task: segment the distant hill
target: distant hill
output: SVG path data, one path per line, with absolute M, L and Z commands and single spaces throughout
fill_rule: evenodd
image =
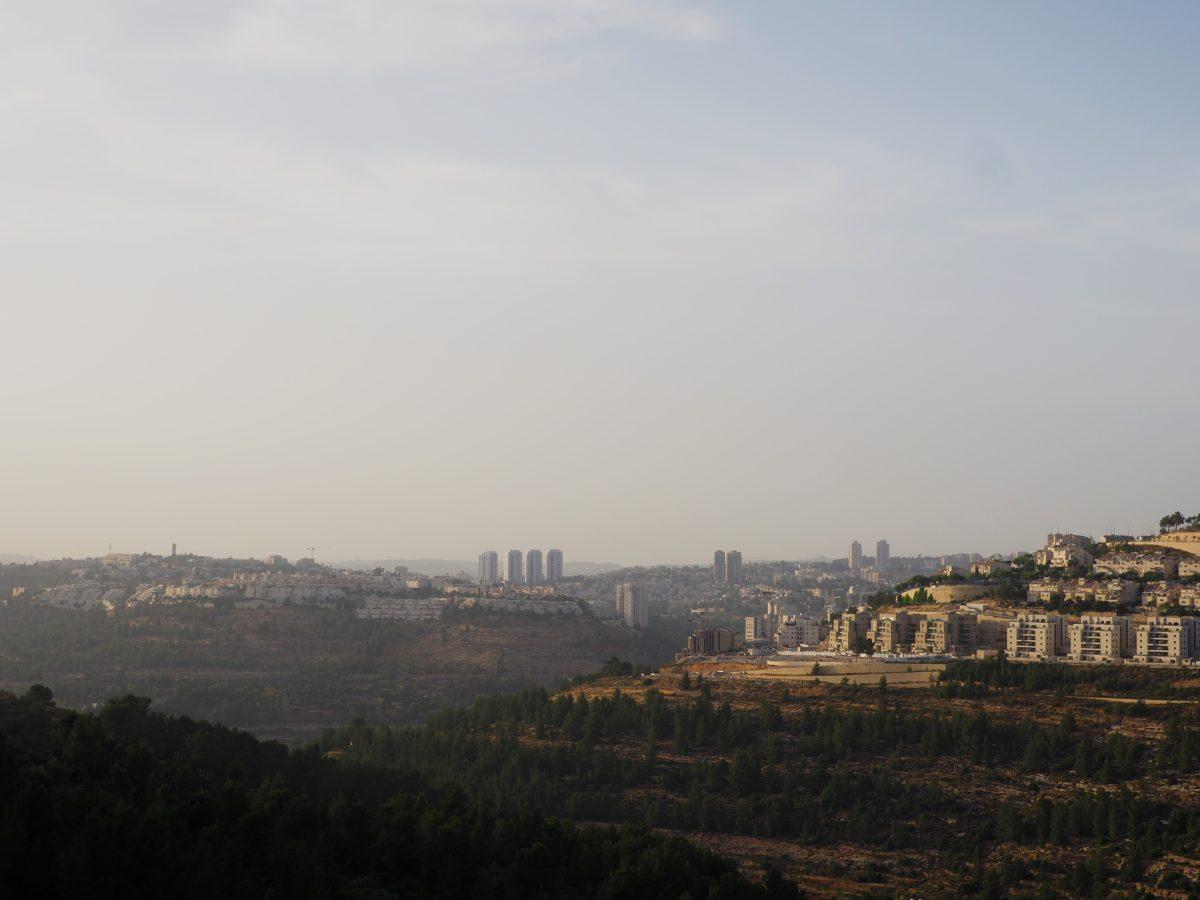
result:
M 333 567 L 360 570 L 369 570 L 379 567 L 391 569 L 397 566 L 405 566 L 412 572 L 433 576 L 442 575 L 454 575 L 464 572 L 471 576 L 478 571 L 478 560 L 463 560 L 420 558 L 404 559 L 393 559 L 340 561 L 330 563 Z M 564 576 L 582 576 L 603 574 L 621 569 L 622 565 L 615 563 L 599 563 L 587 561 L 574 561 L 566 560 L 564 564 Z
M 36 562 L 37 558 L 35 557 L 17 554 L 0 553 L 0 564 L 23 564 Z
M 162 710 L 247 728 L 262 736 L 292 741 L 305 739 L 358 717 L 377 723 L 415 723 L 445 706 L 468 703 L 485 694 L 537 686 L 554 687 L 575 674 L 597 670 L 611 656 L 650 666 L 671 660 L 680 638 L 668 632 L 605 625 L 590 616 L 530 616 L 515 614 L 464 613 L 439 622 L 362 621 L 343 611 L 288 606 L 270 610 L 234 610 L 147 606 L 116 617 L 36 606 L 0 606 L 0 689 L 26 690 L 34 682 L 53 683 L 64 706 L 81 707 L 131 693 L 152 698 Z

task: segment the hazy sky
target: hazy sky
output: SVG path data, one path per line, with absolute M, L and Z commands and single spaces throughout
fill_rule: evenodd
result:
M 890 538 L 894 554 L 1032 548 L 1049 529 L 1143 528 L 1171 509 L 1200 510 L 1200 4 L 1176 3 L 683 2 L 679 0 L 347 0 L 341 3 L 280 0 L 0 0 L 0 551 L 50 556 L 136 550 L 298 555 L 311 543 L 322 557 L 472 556 L 482 550 L 558 546 L 572 559 L 699 562 L 720 545 L 760 558 L 844 554 L 849 539 Z

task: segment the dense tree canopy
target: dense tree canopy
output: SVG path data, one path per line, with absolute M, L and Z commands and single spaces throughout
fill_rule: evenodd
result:
M 302 897 L 567 897 L 754 898 L 771 894 L 741 877 L 731 864 L 678 838 L 656 836 L 642 827 L 578 828 L 532 809 L 501 811 L 489 797 L 466 793 L 449 781 L 435 786 L 413 768 L 338 762 L 314 746 L 292 751 L 225 727 L 154 713 L 145 699 L 127 697 L 109 702 L 96 715 L 59 710 L 47 689 L 37 686 L 21 697 L 0 693 L 0 871 L 0 895 L 18 897 L 57 896 Z M 775 896 L 794 895 L 794 888 L 772 879 Z

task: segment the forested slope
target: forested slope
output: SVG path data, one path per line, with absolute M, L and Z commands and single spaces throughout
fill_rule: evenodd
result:
M 293 751 L 225 727 L 151 712 L 147 700 L 129 697 L 109 702 L 95 715 L 59 710 L 47 689 L 37 686 L 21 697 L 0 693 L 0 895 L 16 897 L 230 897 L 234 898 L 555 897 L 762 898 L 795 894 L 774 881 L 770 892 L 743 879 L 731 864 L 678 838 L 656 836 L 644 828 L 578 827 L 545 817 L 536 808 L 506 809 L 492 796 L 473 793 L 445 780 L 435 784 L 411 767 L 336 761 L 313 746 Z

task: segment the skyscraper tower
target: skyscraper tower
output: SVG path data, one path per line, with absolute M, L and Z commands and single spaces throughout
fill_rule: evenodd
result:
M 512 584 L 524 584 L 523 555 L 520 550 L 511 550 L 507 552 L 504 576 L 504 580 Z
M 479 555 L 479 579 L 482 583 L 489 584 L 499 581 L 499 560 L 497 551 L 485 551 Z
M 850 543 L 848 562 L 848 566 L 851 570 L 861 568 L 862 566 L 862 546 L 859 541 L 855 540 Z
M 545 580 L 543 568 L 543 557 L 541 549 L 530 549 L 526 555 L 526 583 L 530 585 L 541 585 Z
M 563 579 L 563 552 L 559 549 L 550 549 L 546 555 L 546 581 L 554 585 Z
M 734 550 L 725 552 L 726 568 L 726 580 L 729 585 L 737 585 L 742 583 L 742 555 L 740 551 Z
M 890 562 L 890 545 L 886 539 L 880 539 L 876 545 L 876 567 L 882 571 L 888 569 Z
M 638 585 L 632 582 L 625 582 L 617 586 L 615 602 L 617 612 L 623 617 L 627 625 L 633 627 L 646 628 L 648 624 L 648 608 L 645 603 L 641 590 Z
M 725 582 L 726 578 L 726 557 L 724 551 L 718 550 L 714 552 L 713 575 L 714 582 L 719 584 Z

